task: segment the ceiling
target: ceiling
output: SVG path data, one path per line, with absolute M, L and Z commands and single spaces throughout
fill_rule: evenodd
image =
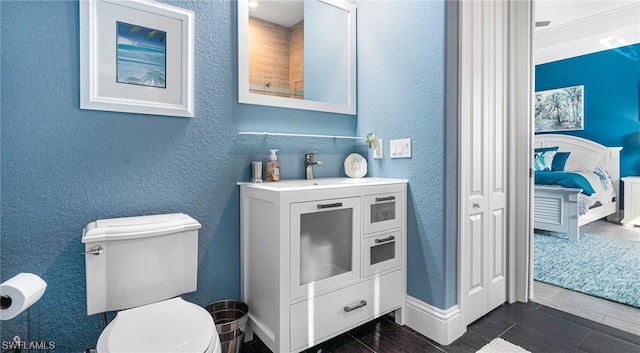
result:
M 551 21 L 550 25 L 545 27 L 539 27 L 538 30 L 553 27 L 571 22 L 588 17 L 601 14 L 612 10 L 617 9 L 638 3 L 638 0 L 615 1 L 573 0 L 535 0 L 535 21 Z M 640 22 L 640 18 L 637 20 Z
M 257 7 L 249 7 L 249 15 L 269 22 L 278 24 L 288 28 L 294 25 L 303 19 L 304 9 L 304 5 L 303 1 L 293 0 L 253 0 L 249 2 L 258 3 Z
M 535 64 L 541 64 L 610 49 L 614 49 L 628 46 L 632 44 L 640 43 L 640 1 L 636 0 L 627 1 L 623 0 L 534 0 L 536 22 L 545 21 L 550 21 L 550 25 L 536 28 L 535 45 Z

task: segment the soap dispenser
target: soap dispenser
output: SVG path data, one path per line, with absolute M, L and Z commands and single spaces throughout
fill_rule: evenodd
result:
M 269 161 L 267 163 L 266 170 L 266 177 L 267 181 L 277 181 L 280 179 L 279 168 L 279 163 L 277 160 L 276 151 L 277 153 L 278 149 L 271 149 L 270 151 L 271 153 L 269 157 Z

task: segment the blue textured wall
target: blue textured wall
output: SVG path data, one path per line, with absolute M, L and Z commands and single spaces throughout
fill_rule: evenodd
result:
M 79 352 L 94 344 L 102 328 L 99 315 L 87 317 L 85 305 L 85 272 L 81 231 L 88 222 L 103 218 L 173 212 L 186 212 L 202 223 L 200 234 L 198 291 L 184 297 L 201 305 L 220 299 L 238 298 L 240 290 L 239 247 L 239 189 L 235 182 L 249 179 L 249 161 L 256 159 L 266 160 L 269 148 L 279 148 L 282 178 L 303 178 L 303 153 L 316 150 L 323 165 L 315 170 L 316 177 L 343 176 L 342 161 L 351 151 L 369 155 L 366 145 L 346 140 L 270 137 L 238 135 L 238 131 L 275 131 L 362 136 L 371 130 L 385 139 L 412 137 L 414 158 L 407 160 L 390 160 L 387 143 L 383 161 L 370 161 L 370 175 L 408 178 L 410 182 L 409 219 L 409 294 L 441 308 L 455 304 L 455 239 L 445 237 L 444 210 L 451 194 L 444 195 L 445 164 L 442 149 L 444 142 L 444 2 L 361 2 L 358 17 L 359 120 L 352 116 L 237 104 L 236 1 L 166 1 L 196 11 L 196 115 L 194 119 L 79 110 L 79 44 L 78 3 L 74 1 L 5 1 L 0 2 L 1 26 L 1 205 L 1 281 L 21 272 L 35 272 L 49 284 L 41 303 L 43 339 L 55 341 L 60 352 Z M 0 324 L 2 342 L 16 335 L 26 336 L 26 314 Z
M 595 141 L 606 146 L 622 146 L 620 172 L 621 176 L 636 176 L 640 174 L 640 43 L 629 46 L 608 50 L 540 65 L 536 66 L 535 90 L 539 91 L 577 85 L 584 85 L 584 106 L 585 128 L 580 131 L 561 132 Z
M 446 190 L 447 176 L 453 175 L 446 158 L 455 158 L 455 150 L 446 153 L 445 91 L 445 3 L 438 1 L 367 1 L 358 3 L 358 128 L 361 133 L 372 131 L 384 139 L 386 157 L 382 160 L 370 160 L 371 167 L 378 176 L 409 178 L 408 232 L 408 294 L 423 301 L 441 308 L 447 308 L 456 303 L 456 229 L 446 229 L 455 223 L 456 216 L 445 217 L 448 204 L 455 203 L 455 188 Z M 412 159 L 389 159 L 389 139 L 412 138 Z

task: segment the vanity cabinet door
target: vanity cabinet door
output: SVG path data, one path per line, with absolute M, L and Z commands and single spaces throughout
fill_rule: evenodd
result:
M 404 217 L 404 213 L 402 209 L 401 195 L 398 191 L 393 193 L 371 195 L 364 196 L 364 233 L 366 234 L 398 228 L 402 226 L 402 217 Z
M 359 279 L 360 275 L 361 217 L 359 196 L 354 198 L 333 199 L 291 204 L 291 240 L 291 299 L 307 296 L 315 296 L 318 292 L 332 289 Z

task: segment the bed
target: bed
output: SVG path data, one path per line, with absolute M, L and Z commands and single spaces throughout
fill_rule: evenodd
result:
M 570 240 L 579 241 L 579 227 L 605 217 L 612 221 L 618 221 L 619 207 L 618 203 L 620 171 L 620 152 L 623 147 L 607 147 L 589 140 L 573 136 L 558 134 L 544 134 L 535 136 L 534 146 L 536 150 L 534 157 L 536 183 L 534 190 L 534 228 L 544 230 L 567 233 Z M 589 185 L 560 182 L 564 185 L 556 185 L 554 181 L 564 174 L 577 174 L 585 176 L 593 187 L 589 190 Z M 563 158 L 566 165 L 567 170 L 557 170 L 553 160 L 559 163 Z M 549 185 L 540 185 L 541 182 L 550 180 Z M 602 185 L 597 182 L 599 178 Z

